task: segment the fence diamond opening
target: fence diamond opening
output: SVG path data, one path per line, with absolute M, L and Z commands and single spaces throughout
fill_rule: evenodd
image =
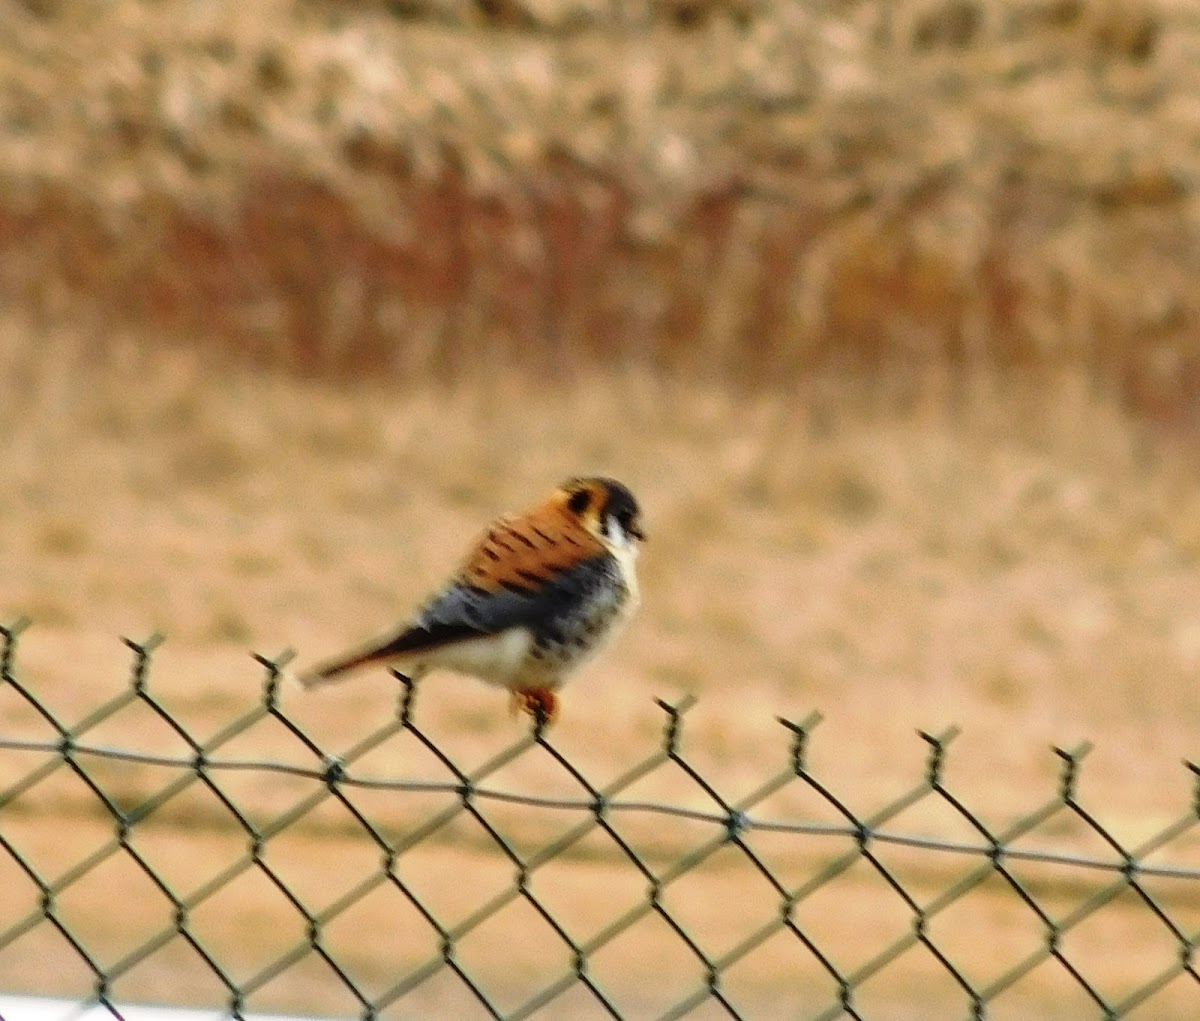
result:
M 1195 949 L 1200 925 L 1200 808 L 1200 768 L 1192 803 L 1171 823 L 1131 847 L 1119 842 L 1079 800 L 1077 784 L 1086 747 L 1061 749 L 1058 788 L 1025 815 L 998 829 L 944 780 L 952 732 L 920 735 L 928 748 L 924 773 L 900 795 L 867 811 L 852 808 L 808 768 L 806 750 L 818 717 L 782 722 L 780 748 L 763 750 L 764 782 L 732 800 L 689 759 L 684 704 L 663 704 L 662 745 L 614 779 L 590 780 L 540 725 L 486 762 L 462 766 L 419 724 L 412 685 L 402 678 L 397 710 L 387 724 L 337 752 L 321 747 L 280 705 L 281 658 L 257 657 L 266 675 L 259 698 L 210 736 L 195 735 L 150 684 L 149 660 L 159 638 L 135 643 L 128 688 L 77 720 L 64 721 L 16 666 L 19 623 L 0 629 L 0 721 L 24 713 L 21 731 L 0 736 L 0 991 L 62 994 L 121 1016 L 122 1004 L 141 1000 L 219 1006 L 235 1018 L 250 1010 L 287 1009 L 366 1018 L 934 1018 L 1193 1018 L 1200 1015 Z M 398 777 L 396 747 L 421 757 L 423 775 Z M 531 762 L 542 772 L 522 790 L 503 780 Z M 665 776 L 673 797 L 652 799 L 639 792 Z M 139 739 L 156 728 L 162 738 L 152 752 Z

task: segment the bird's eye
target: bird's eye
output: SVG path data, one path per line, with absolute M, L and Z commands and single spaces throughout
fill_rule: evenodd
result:
M 628 536 L 641 540 L 645 538 L 644 533 L 638 523 L 636 513 L 628 509 L 620 512 L 617 516 L 617 521 L 623 533 Z

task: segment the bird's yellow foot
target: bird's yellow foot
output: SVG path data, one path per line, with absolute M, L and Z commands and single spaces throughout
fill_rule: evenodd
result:
M 538 723 L 549 724 L 555 719 L 558 711 L 558 699 L 552 690 L 544 688 L 533 688 L 514 691 L 512 697 L 513 710 L 525 712 L 534 718 Z

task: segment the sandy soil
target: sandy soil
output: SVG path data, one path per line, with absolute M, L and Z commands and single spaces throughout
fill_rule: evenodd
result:
M 662 748 L 662 700 L 699 696 L 683 729 L 685 759 L 735 801 L 789 768 L 789 733 L 775 719 L 824 712 L 807 751 L 814 775 L 862 816 L 921 784 L 928 750 L 915 731 L 959 724 L 945 781 L 989 826 L 1003 827 L 1055 797 L 1061 764 L 1050 748 L 1094 740 L 1079 777 L 1079 801 L 1131 848 L 1186 819 L 1151 860 L 1196 867 L 1200 848 L 1192 829 L 1200 656 L 1197 297 L 1200 35 L 1191 5 L 1173 0 L 904 0 L 898 3 L 708 0 L 596 5 L 589 0 L 211 0 L 0 0 L 0 151 L 0 621 L 28 615 L 13 671 L 68 726 L 110 705 L 87 739 L 173 757 L 192 751 L 128 686 L 131 639 L 162 631 L 148 690 L 186 730 L 208 740 L 242 719 L 222 755 L 311 766 L 314 752 L 260 709 L 264 675 L 248 651 L 316 658 L 395 620 L 440 579 L 484 520 L 534 499 L 562 477 L 596 469 L 624 479 L 648 508 L 644 611 L 619 644 L 570 686 L 552 741 L 592 782 L 607 783 Z M 312 951 L 276 975 L 270 962 L 308 945 L 300 910 L 269 878 L 276 874 L 324 924 L 320 943 L 371 998 L 439 955 L 432 929 L 380 868 L 380 850 L 318 782 L 261 771 L 222 772 L 219 783 L 259 827 L 297 815 L 252 861 L 245 831 L 211 790 L 192 782 L 131 829 L 126 851 L 82 778 L 62 768 L 0 804 L 0 830 L 54 889 L 53 912 L 126 998 L 211 1003 L 251 981 L 250 1008 L 359 1012 L 343 981 Z M 512 868 L 476 820 L 458 816 L 402 854 L 396 875 L 461 938 L 460 965 L 507 1012 L 568 971 L 563 943 L 523 898 L 474 927 L 469 912 L 512 887 Z M 1056 918 L 1072 922 L 1061 949 L 1116 1004 L 1179 960 L 1180 942 L 1131 890 L 1081 917 L 1104 875 L 1025 863 L 1020 878 Z M 1044 945 L 1044 928 L 996 876 L 943 909 L 967 862 L 892 846 L 878 852 L 932 915 L 928 935 L 972 983 L 988 983 Z M 373 777 L 446 778 L 448 770 L 395 725 L 396 684 L 383 672 L 311 698 L 284 691 L 281 707 L 322 751 L 340 754 L 379 734 L 353 768 Z M 912 930 L 912 911 L 862 862 L 797 905 L 800 927 L 848 973 Z M 584 941 L 645 898 L 644 879 L 598 831 L 531 872 L 529 891 Z M 666 889 L 663 902 L 713 956 L 779 915 L 778 895 L 728 846 Z M 597 983 L 629 1017 L 654 1017 L 704 978 L 663 918 L 646 914 L 589 958 Z M 477 768 L 525 735 L 495 690 L 441 676 L 419 691 L 416 721 L 464 768 Z M 834 1001 L 830 983 L 792 935 L 776 934 L 724 973 L 723 989 L 748 1017 L 796 1016 Z M 889 1020 L 967 1015 L 965 996 L 928 950 L 917 946 L 860 986 L 862 1015 Z M 45 920 L 0 948 L 0 987 L 85 995 L 95 986 L 81 953 Z M 994 999 L 989 1017 L 1061 1019 L 1097 1014 L 1064 969 L 1048 961 Z M 661 871 L 709 838 L 704 825 L 623 813 L 620 831 Z M 345 796 L 397 842 L 447 806 L 445 795 L 354 790 Z M 181 779 L 171 766 L 86 759 L 88 774 L 121 812 Z M 537 857 L 579 816 L 488 802 L 487 818 L 521 854 Z M 846 847 L 756 831 L 746 843 L 796 886 Z M 389 1017 L 484 1016 L 445 967 L 387 1009 Z M 579 788 L 542 748 L 531 748 L 491 778 L 499 789 L 575 798 Z M 0 850 L 0 934 L 38 916 L 39 882 Z M 703 808 L 712 801 L 670 763 L 631 786 L 626 796 Z M 1058 811 L 1022 844 L 1104 856 L 1103 841 Z M 901 831 L 970 840 L 962 821 L 929 797 L 887 824 Z M 0 687 L 0 734 L 46 741 L 55 729 L 12 688 Z M 753 807 L 764 818 L 832 820 L 830 809 L 794 782 Z M 1200 931 L 1200 905 L 1190 885 L 1155 878 L 1144 885 L 1185 934 Z M 1177 979 L 1130 1015 L 1166 1021 L 1195 1017 L 1195 987 Z M 579 985 L 541 1010 L 542 1018 L 604 1016 Z M 48 760 L 15 750 L 0 754 L 0 791 Z M 174 933 L 174 907 L 134 856 L 186 899 L 189 943 Z M 726 1016 L 711 1000 L 692 1016 Z
M 130 347 L 98 357 L 78 337 L 40 334 L 15 319 L 5 325 L 0 547 L 4 549 L 3 617 L 30 616 L 13 673 L 70 724 L 124 690 L 131 653 L 116 637 L 168 633 L 150 672 L 150 692 L 202 739 L 254 707 L 264 675 L 247 650 L 316 657 L 393 620 L 441 576 L 482 521 L 580 470 L 602 469 L 626 479 L 644 500 L 652 535 L 644 556 L 645 611 L 612 651 L 569 685 L 553 742 L 595 783 L 607 782 L 660 747 L 663 715 L 651 698 L 700 697 L 684 724 L 684 755 L 731 800 L 789 768 L 789 735 L 774 719 L 824 712 L 810 746 L 812 772 L 864 816 L 921 783 L 926 749 L 913 730 L 963 726 L 949 753 L 946 784 L 990 825 L 1003 826 L 1054 797 L 1059 765 L 1049 746 L 1096 741 L 1082 768 L 1080 802 L 1131 847 L 1188 812 L 1197 720 L 1197 483 L 1186 453 L 1145 435 L 1070 376 L 1023 385 L 990 383 L 931 406 L 906 393 L 815 381 L 792 399 L 749 399 L 630 374 L 597 375 L 568 388 L 533 389 L 510 375 L 473 389 L 335 387 L 209 364 L 197 353 Z M 195 909 L 192 931 L 238 982 L 305 938 L 297 911 L 255 866 Z M 101 961 L 112 964 L 171 921 L 167 901 L 122 852 L 64 890 L 59 914 Z M 328 798 L 269 843 L 266 859 L 316 912 L 378 870 L 379 852 Z M 246 838 L 210 794 L 193 785 L 134 830 L 134 844 L 180 893 L 191 893 L 246 852 Z M 435 937 L 394 889 L 385 888 L 329 923 L 328 947 L 370 995 L 379 995 L 437 950 Z M 398 871 L 450 925 L 511 884 L 511 869 L 476 823 L 459 818 L 403 856 Z M 4 833 L 52 880 L 112 836 L 92 794 L 62 769 L 3 809 Z M 559 941 L 520 899 L 463 939 L 463 965 L 509 1010 L 557 977 L 570 964 Z M 849 970 L 911 929 L 911 913 L 861 863 L 801 904 L 797 918 Z M 533 888 L 581 940 L 644 899 L 644 880 L 596 833 L 536 874 Z M 714 954 L 778 915 L 778 898 L 731 848 L 672 887 L 666 903 Z M 1071 933 L 1073 959 L 1114 998 L 1127 993 L 1178 956 L 1166 929 L 1128 892 Z M 701 979 L 693 958 L 652 914 L 596 955 L 596 979 L 632 1017 L 654 1016 Z M 995 878 L 935 920 L 937 940 L 982 982 L 1041 945 L 1031 914 Z M 465 679 L 434 677 L 418 692 L 417 721 L 463 768 L 474 768 L 522 735 L 501 694 Z M 321 694 L 283 693 L 283 708 L 321 747 L 340 754 L 395 717 L 395 682 L 382 672 Z M 829 987 L 791 937 L 777 936 L 730 971 L 730 995 L 758 1017 L 784 1016 Z M 918 949 L 863 986 L 867 1017 L 958 1016 L 966 1007 L 944 970 Z M 77 955 L 44 923 L 0 953 L 0 984 L 83 994 L 92 985 Z M 224 995 L 190 948 L 176 938 L 116 984 L 122 997 L 195 1001 Z M 255 1009 L 308 1007 L 352 1014 L 353 999 L 312 954 L 251 997 Z M 1089 1016 L 1080 993 L 1051 962 L 996 1000 L 996 1017 Z M 272 775 L 227 775 L 220 784 L 259 821 L 272 820 L 321 785 Z M 88 733 L 94 743 L 187 755 L 180 739 L 137 702 Z M 659 869 L 711 835 L 700 826 L 628 818 L 620 826 Z M 446 770 L 401 732 L 354 765 L 366 775 L 446 779 Z M 445 797 L 355 793 L 353 802 L 397 838 L 448 804 Z M 882 854 L 926 904 L 966 873 L 966 862 L 893 849 Z M 515 846 L 533 854 L 580 818 L 490 805 L 487 815 Z M 537 748 L 494 776 L 497 788 L 576 798 L 580 789 Z M 750 844 L 795 884 L 845 847 L 756 834 Z M 263 719 L 222 749 L 231 758 L 315 762 L 274 720 Z M 136 805 L 179 774 L 167 768 L 88 763 L 117 804 Z M 1026 879 L 1058 918 L 1073 910 L 1103 877 L 1028 865 Z M 390 1016 L 472 1016 L 461 987 L 443 973 L 395 1006 Z M 628 797 L 711 807 L 697 787 L 668 766 L 629 790 Z M 927 801 L 888 824 L 894 830 L 970 840 L 963 823 Z M 1022 843 L 1103 855 L 1100 842 L 1060 813 Z M 794 784 L 754 809 L 767 817 L 834 820 L 829 810 Z M 37 907 L 37 892 L 4 855 L 3 929 Z M 50 729 L 9 691 L 0 705 L 4 734 L 45 738 Z M 1200 901 L 1162 880 L 1153 889 L 1187 932 L 1197 924 Z M 1154 1018 L 1189 1017 L 1192 989 L 1176 982 L 1152 1002 Z M 1153 858 L 1194 866 L 1200 844 L 1186 831 Z M 577 989 L 539 1016 L 600 1016 Z M 36 755 L 0 755 L 3 785 L 33 769 Z

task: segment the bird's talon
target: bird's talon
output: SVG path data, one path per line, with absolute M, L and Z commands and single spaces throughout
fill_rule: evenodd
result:
M 530 715 L 538 725 L 546 725 L 552 722 L 556 717 L 558 709 L 558 701 L 556 695 L 548 689 L 528 689 L 513 692 L 513 704 L 514 710 L 519 710 Z

